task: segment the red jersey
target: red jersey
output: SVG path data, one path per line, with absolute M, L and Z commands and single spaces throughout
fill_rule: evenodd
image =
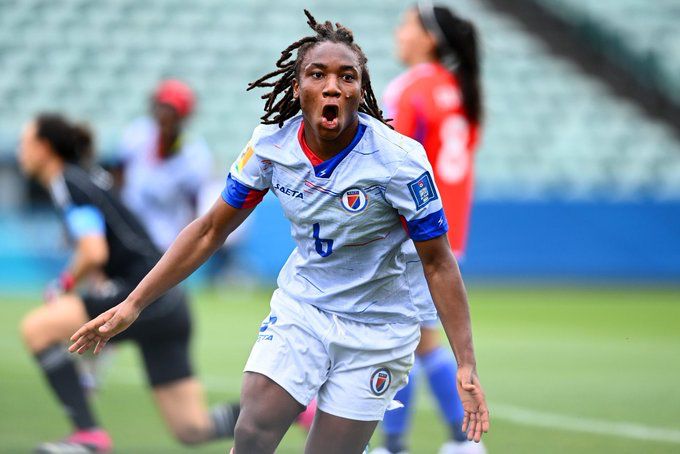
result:
M 386 118 L 393 118 L 392 125 L 397 131 L 414 139 L 422 144 L 432 166 L 444 209 L 449 225 L 448 239 L 456 256 L 461 257 L 465 251 L 473 189 L 474 172 L 473 159 L 478 140 L 478 125 L 471 123 L 464 112 L 461 92 L 456 78 L 439 63 L 423 63 L 412 67 L 389 84 L 385 93 L 384 102 L 387 112 Z

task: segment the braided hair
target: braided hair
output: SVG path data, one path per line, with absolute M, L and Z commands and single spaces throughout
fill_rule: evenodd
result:
M 283 50 L 276 64 L 277 69 L 248 84 L 247 90 L 268 87 L 272 90 L 260 97 L 266 100 L 264 107 L 265 112 L 261 119 L 261 124 L 278 124 L 280 128 L 286 120 L 296 115 L 301 109 L 300 100 L 294 97 L 292 85 L 293 80 L 298 78 L 302 62 L 307 52 L 319 43 L 326 42 L 341 43 L 346 45 L 358 55 L 361 73 L 362 100 L 358 111 L 367 114 L 386 124 L 388 120 L 384 119 L 371 85 L 367 64 L 367 58 L 362 49 L 355 43 L 352 31 L 338 23 L 334 25 L 329 21 L 319 24 L 307 9 L 303 10 L 308 20 L 307 23 L 314 32 L 315 36 L 307 36 L 293 43 Z M 296 57 L 292 59 L 293 51 L 297 51 Z

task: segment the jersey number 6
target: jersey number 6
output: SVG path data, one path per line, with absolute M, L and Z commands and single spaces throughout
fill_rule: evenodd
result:
M 316 222 L 313 226 L 313 237 L 315 240 L 315 246 L 316 252 L 322 257 L 326 257 L 333 253 L 332 252 L 333 240 L 331 239 L 323 239 L 319 237 L 320 229 L 320 224 Z

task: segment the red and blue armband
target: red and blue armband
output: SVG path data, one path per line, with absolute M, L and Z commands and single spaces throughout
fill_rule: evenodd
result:
M 224 201 L 235 208 L 242 209 L 252 208 L 261 202 L 268 189 L 259 190 L 251 188 L 233 178 L 230 173 L 227 177 L 226 185 L 221 195 Z

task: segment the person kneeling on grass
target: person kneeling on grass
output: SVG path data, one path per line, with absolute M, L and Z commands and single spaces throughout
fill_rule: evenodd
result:
M 18 156 L 21 169 L 26 175 L 34 178 L 49 191 L 75 249 L 72 261 L 64 275 L 64 292 L 56 295 L 51 303 L 34 309 L 23 319 L 21 330 L 26 347 L 34 356 L 74 427 L 74 433 L 63 441 L 41 444 L 36 453 L 60 453 L 109 452 L 112 448 L 112 441 L 107 432 L 100 427 L 80 382 L 74 362 L 64 345 L 73 331 L 88 321 L 111 309 L 135 287 L 161 256 L 138 221 L 106 187 L 107 179 L 82 167 L 82 159 L 91 157 L 93 141 L 88 129 L 73 124 L 60 115 L 42 114 L 26 125 L 23 132 Z M 204 391 L 192 370 L 189 345 L 192 334 L 192 324 L 185 294 L 179 287 L 157 298 L 153 306 L 141 316 L 137 324 L 114 340 L 131 340 L 139 346 L 155 401 L 165 422 L 178 440 L 186 444 L 196 444 L 233 435 L 233 428 L 238 412 L 238 406 L 220 405 L 210 412 L 206 407 Z M 80 294 L 73 291 L 78 284 L 83 284 L 91 274 L 104 275 L 104 281 Z

